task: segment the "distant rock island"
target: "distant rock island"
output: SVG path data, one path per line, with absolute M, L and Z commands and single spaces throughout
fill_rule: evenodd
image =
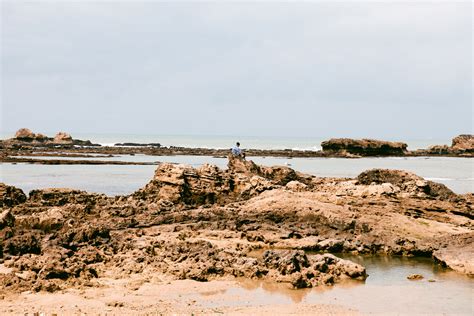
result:
M 361 140 L 345 138 L 336 138 L 320 143 L 324 152 L 341 154 L 365 156 L 397 156 L 407 154 L 407 144 L 400 142 L 392 142 L 369 139 L 363 139 Z
M 13 147 L 34 146 L 41 147 L 64 146 L 102 146 L 98 144 L 94 144 L 88 140 L 83 140 L 73 139 L 71 135 L 67 133 L 63 132 L 59 132 L 53 137 L 49 137 L 43 134 L 39 133 L 33 133 L 30 129 L 26 128 L 21 128 L 16 132 L 14 137 L 6 140 L 2 141 L 4 146 L 8 147 L 9 146 Z
M 18 158 L 14 156 L 38 156 L 37 150 L 41 148 L 41 155 L 59 156 L 99 154 L 104 155 L 128 155 L 139 154 L 161 156 L 183 155 L 200 156 L 226 157 L 230 149 L 195 148 L 170 146 L 166 147 L 157 142 L 149 143 L 141 143 L 127 142 L 117 143 L 112 146 L 103 146 L 93 143 L 89 140 L 73 139 L 69 133 L 59 132 L 52 138 L 39 133 L 34 133 L 26 128 L 19 129 L 13 138 L 0 141 L 0 148 L 3 152 L 0 156 L 0 162 L 27 162 L 56 164 L 67 163 L 81 163 L 77 161 L 51 160 L 47 162 L 31 158 Z M 268 157 L 308 158 L 313 157 L 330 158 L 391 157 L 432 156 L 465 157 L 474 157 L 474 135 L 463 134 L 455 137 L 452 141 L 452 145 L 436 145 L 425 149 L 409 150 L 407 143 L 370 139 L 332 138 L 321 143 L 322 149 L 317 151 L 309 150 L 275 149 L 245 149 L 245 153 L 249 157 L 253 156 Z M 61 152 L 56 151 L 59 147 Z

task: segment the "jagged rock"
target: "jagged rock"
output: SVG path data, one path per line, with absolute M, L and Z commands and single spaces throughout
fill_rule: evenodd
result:
M 243 159 L 245 158 L 235 156 L 231 154 L 229 154 L 227 158 L 228 158 L 228 169 L 233 172 L 238 173 L 249 175 L 249 174 L 260 175 L 261 173 L 260 167 L 253 162 L 254 161 Z
M 392 142 L 368 139 L 364 139 L 360 140 L 344 138 L 340 138 L 336 139 L 332 139 L 322 142 L 321 145 L 324 152 L 335 153 L 358 155 L 363 156 L 393 156 L 404 155 L 407 150 L 407 144 L 400 142 Z
M 157 168 L 153 180 L 142 190 L 140 190 L 133 195 L 136 197 L 140 196 L 149 199 L 161 199 L 170 201 L 174 203 L 183 203 L 191 205 L 212 204 L 224 199 L 233 194 L 235 190 L 233 179 L 226 173 L 215 166 L 206 164 L 197 169 L 191 167 L 186 165 L 176 165 L 168 163 L 163 163 Z
M 102 198 L 105 198 L 105 195 L 97 194 L 93 194 L 78 190 L 63 188 L 50 188 L 46 189 L 42 189 L 34 190 L 30 191 L 28 202 L 39 203 L 44 206 L 63 206 L 69 203 L 82 204 L 87 204 L 92 205 Z
M 0 208 L 3 207 L 12 207 L 16 205 L 20 204 L 26 201 L 27 197 L 26 196 L 21 189 L 15 188 L 17 187 L 7 185 L 3 183 L 0 183 Z
M 457 195 L 444 185 L 439 183 L 425 180 L 423 178 L 412 173 L 400 170 L 380 169 L 372 169 L 363 172 L 357 177 L 358 183 L 364 185 L 389 183 L 397 186 L 407 192 L 422 193 L 432 197 L 438 198 L 442 200 L 445 200 L 458 197 Z
M 347 278 L 362 280 L 367 279 L 366 269 L 362 266 L 348 260 L 344 260 L 330 254 L 308 256 L 302 251 L 279 251 L 269 250 L 264 253 L 263 260 L 266 267 L 277 271 L 279 275 L 274 276 L 278 281 L 291 283 L 296 288 L 304 288 L 316 286 L 322 284 L 332 284 L 342 279 Z

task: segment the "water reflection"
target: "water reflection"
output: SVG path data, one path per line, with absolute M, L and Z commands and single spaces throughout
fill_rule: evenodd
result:
M 238 287 L 230 288 L 227 291 L 216 293 L 220 299 L 208 301 L 209 306 L 258 306 L 262 304 L 336 304 L 365 313 L 398 314 L 445 314 L 472 315 L 473 311 L 472 298 L 474 279 L 436 265 L 430 258 L 416 258 L 381 256 L 359 256 L 338 254 L 339 256 L 358 262 L 366 267 L 369 275 L 366 282 L 347 280 L 332 286 L 320 286 L 315 288 L 295 290 L 287 284 L 258 280 L 238 279 Z M 408 281 L 407 276 L 415 273 L 423 275 L 425 279 L 417 281 Z M 207 293 L 203 295 L 212 296 Z

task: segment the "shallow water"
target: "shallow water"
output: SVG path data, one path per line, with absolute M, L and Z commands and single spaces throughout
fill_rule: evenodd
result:
M 0 165 L 0 181 L 20 188 L 27 192 L 36 188 L 59 187 L 67 187 L 112 195 L 129 194 L 142 187 L 152 178 L 156 166 L 110 165 L 36 165 L 20 163 L 16 164 L 4 163 Z M 305 158 L 251 157 L 256 163 L 269 166 L 276 165 L 287 165 L 299 171 L 325 177 L 355 177 L 363 171 L 373 168 L 401 169 L 413 172 L 427 179 L 442 183 L 458 193 L 474 192 L 474 160 L 467 158 L 433 157 L 385 158 L 362 158 L 356 159 L 334 158 Z M 76 158 L 70 157 L 66 159 L 123 161 L 138 162 L 163 162 L 184 163 L 197 167 L 205 163 L 215 164 L 221 168 L 226 168 L 227 159 L 204 156 L 173 156 L 120 155 L 108 158 L 101 157 L 85 158 Z M 42 159 L 59 159 L 56 157 L 42 157 Z
M 365 282 L 349 280 L 334 286 L 323 286 L 311 289 L 295 290 L 289 289 L 287 285 L 250 280 L 242 280 L 238 287 L 234 287 L 224 291 L 203 294 L 211 297 L 222 296 L 220 300 L 209 300 L 211 305 L 206 307 L 233 306 L 242 306 L 270 304 L 292 304 L 296 303 L 321 304 L 335 304 L 358 310 L 365 314 L 416 314 L 431 315 L 435 314 L 464 315 L 472 315 L 474 310 L 473 303 L 474 279 L 440 267 L 427 258 L 411 258 L 380 256 L 346 256 L 345 259 L 350 259 L 365 266 L 369 275 Z M 415 273 L 423 275 L 425 279 L 417 281 L 410 281 L 405 277 Z

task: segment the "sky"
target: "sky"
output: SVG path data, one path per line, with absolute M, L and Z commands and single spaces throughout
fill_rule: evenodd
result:
M 1 0 L 1 133 L 8 133 L 24 127 L 49 135 L 59 131 L 82 133 L 115 133 L 179 135 L 214 135 L 377 138 L 382 139 L 410 139 L 449 138 L 462 133 L 473 133 L 472 75 L 473 71 L 472 2 L 441 1 L 433 2 L 422 1 L 272 2 L 248 2 L 71 1 L 35 1 Z

